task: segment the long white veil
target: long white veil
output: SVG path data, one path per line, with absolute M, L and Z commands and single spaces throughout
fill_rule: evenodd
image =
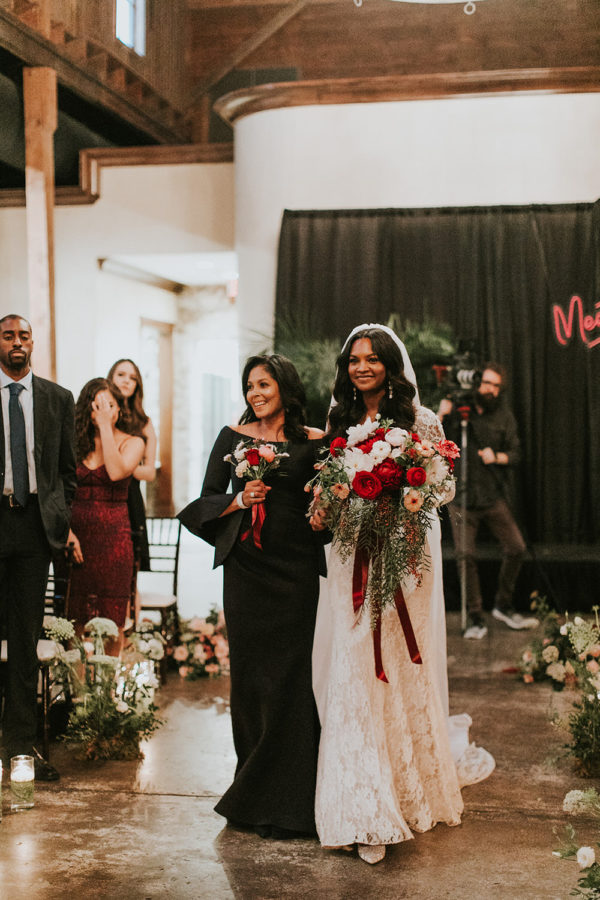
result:
M 442 570 L 441 529 L 439 516 L 436 511 L 432 516 L 428 539 L 433 581 L 430 604 L 430 646 L 436 647 L 435 660 L 435 677 L 442 706 L 446 716 L 452 753 L 461 786 L 478 782 L 489 776 L 495 767 L 495 760 L 486 750 L 469 743 L 469 730 L 472 720 L 467 713 L 449 716 L 446 623 Z M 327 581 L 321 577 L 321 588 L 318 607 L 313 652 L 313 688 L 320 717 L 323 722 L 331 650 L 333 625 L 330 606 L 327 595 Z M 391 328 L 377 323 L 365 323 L 354 328 L 348 336 L 342 348 L 342 353 L 358 333 L 368 329 L 383 331 L 396 343 L 402 355 L 405 377 L 416 388 L 414 403 L 416 410 L 421 406 L 415 372 L 405 345 Z M 330 408 L 337 403 L 332 396 Z

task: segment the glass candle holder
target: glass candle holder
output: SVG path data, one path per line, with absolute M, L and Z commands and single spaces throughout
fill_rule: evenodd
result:
M 11 773 L 10 777 L 11 789 L 11 811 L 18 811 L 34 807 L 34 781 L 35 775 L 33 756 L 21 755 L 11 758 Z

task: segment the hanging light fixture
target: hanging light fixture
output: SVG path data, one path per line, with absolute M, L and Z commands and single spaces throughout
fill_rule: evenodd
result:
M 476 0 L 467 0 L 467 3 L 462 0 L 393 0 L 393 2 L 401 2 L 422 3 L 437 4 L 464 3 L 463 10 L 465 14 L 470 15 L 476 11 Z M 363 4 L 363 0 L 354 0 L 355 5 L 360 8 Z M 482 0 L 477 0 L 477 2 L 482 2 Z

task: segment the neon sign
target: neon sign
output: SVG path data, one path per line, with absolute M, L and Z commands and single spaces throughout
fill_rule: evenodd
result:
M 600 302 L 595 303 L 595 314 L 584 314 L 583 301 L 579 296 L 573 295 L 570 301 L 567 315 L 559 304 L 554 304 L 552 310 L 555 336 L 559 344 L 566 346 L 574 335 L 576 329 L 583 344 L 589 349 L 600 344 Z M 597 331 L 598 336 L 594 337 L 593 333 Z

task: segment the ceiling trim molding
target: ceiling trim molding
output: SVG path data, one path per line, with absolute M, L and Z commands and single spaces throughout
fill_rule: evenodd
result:
M 261 111 L 299 106 L 446 99 L 454 97 L 480 97 L 492 94 L 507 95 L 517 92 L 536 93 L 579 93 L 600 91 L 600 66 L 566 68 L 497 70 L 456 73 L 439 73 L 416 75 L 383 76 L 366 79 L 358 78 L 333 79 L 258 85 L 228 93 L 215 102 L 214 109 L 230 126 L 243 117 Z
M 103 168 L 131 166 L 183 165 L 221 163 L 233 163 L 233 143 L 204 144 L 165 145 L 117 148 L 95 148 L 81 150 L 79 156 L 79 185 L 71 187 L 56 187 L 55 192 L 55 206 L 61 206 L 93 204 L 101 196 L 101 173 Z M 0 189 L 0 207 L 22 207 L 26 206 L 24 189 Z

